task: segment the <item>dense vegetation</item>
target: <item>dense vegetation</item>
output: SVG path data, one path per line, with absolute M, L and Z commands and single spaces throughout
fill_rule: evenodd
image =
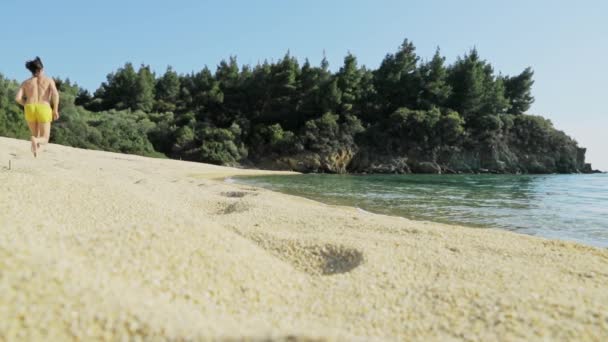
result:
M 161 75 L 157 75 L 145 64 L 136 69 L 130 62 L 107 76 L 107 80 L 92 94 L 69 81 L 57 80 L 61 94 L 61 119 L 53 125 L 52 141 L 70 146 L 231 165 L 253 166 L 314 172 L 574 172 L 591 170 L 584 162 L 584 149 L 544 118 L 525 114 L 534 99 L 531 94 L 533 72 L 529 67 L 516 76 L 499 75 L 474 49 L 448 66 L 438 49 L 431 60 L 423 60 L 416 54 L 414 45 L 406 40 L 396 52 L 387 54 L 376 71 L 360 67 L 355 56 L 349 53 L 338 71 L 332 73 L 326 60 L 316 67 L 305 61 L 302 66 L 289 52 L 279 61 L 239 66 L 235 57 L 220 62 L 214 73 L 207 67 L 196 73 L 178 74 L 170 67 Z M 18 84 L 0 76 L 0 136 L 27 137 L 28 133 L 20 109 L 12 100 Z

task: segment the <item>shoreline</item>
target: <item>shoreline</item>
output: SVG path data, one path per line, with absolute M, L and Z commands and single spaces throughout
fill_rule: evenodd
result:
M 556 241 L 493 229 L 480 230 L 364 212 L 352 207 L 336 206 L 251 186 L 224 182 L 217 177 L 260 174 L 287 174 L 283 172 L 246 170 L 50 145 L 36 160 L 32 157 L 26 142 L 0 137 L 0 194 L 0 224 L 4 232 L 0 239 L 0 297 L 0 336 L 7 339 L 132 338 L 194 339 L 199 340 L 236 338 L 269 339 L 299 338 L 387 340 L 488 339 L 563 339 L 600 340 L 608 338 L 608 295 L 603 286 L 608 280 L 608 251 L 571 242 Z M 12 170 L 3 167 L 12 159 Z
M 486 222 L 467 222 L 448 220 L 442 217 L 414 214 L 387 208 L 391 208 L 389 203 L 384 206 L 369 206 L 369 203 L 360 200 L 364 195 L 358 192 L 355 196 L 336 197 L 329 196 L 320 188 L 298 190 L 299 186 L 290 186 L 282 179 L 275 184 L 267 179 L 263 180 L 260 186 L 255 180 L 258 175 L 241 176 L 228 177 L 223 180 L 229 184 L 237 184 L 257 187 L 283 194 L 301 197 L 327 205 L 333 205 L 339 207 L 351 207 L 369 214 L 397 217 L 418 222 L 427 222 L 457 227 L 464 227 L 472 229 L 493 229 L 521 235 L 538 237 L 551 240 L 576 243 L 595 248 L 608 249 L 608 246 L 604 240 L 595 240 L 588 236 L 578 236 L 569 232 L 560 234 L 555 233 L 562 230 L 553 230 L 544 228 L 534 229 L 534 225 L 524 226 L 505 225 L 505 221 L 492 223 Z M 362 176 L 395 177 L 416 177 L 421 175 L 389 175 L 377 174 L 375 175 L 361 175 Z M 517 177 L 544 177 L 557 176 L 562 177 L 567 175 L 560 174 L 558 175 L 510 175 Z M 356 177 L 360 175 L 323 175 L 319 174 L 319 177 Z M 449 176 L 461 177 L 480 176 L 469 174 Z M 423 175 L 425 177 L 440 177 L 444 175 Z M 332 188 L 331 194 L 338 189 Z M 313 176 L 316 180 L 317 175 Z

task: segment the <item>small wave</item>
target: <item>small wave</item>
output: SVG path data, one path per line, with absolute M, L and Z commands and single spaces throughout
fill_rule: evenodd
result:
M 365 214 L 372 214 L 374 213 L 370 212 L 358 207 L 356 207 L 357 211 L 358 211 Z

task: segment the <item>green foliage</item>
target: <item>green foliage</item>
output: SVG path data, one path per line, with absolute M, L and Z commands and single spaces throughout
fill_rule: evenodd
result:
M 168 67 L 164 75 L 156 81 L 156 98 L 155 107 L 156 111 L 165 112 L 172 112 L 176 110 L 179 98 L 181 85 L 179 75 L 170 67 Z
M 378 92 L 380 102 L 386 109 L 388 113 L 402 107 L 415 108 L 418 101 L 417 95 L 420 88 L 420 76 L 418 70 L 418 66 L 419 58 L 416 54 L 414 45 L 406 39 L 396 54 L 387 54 L 379 68 L 375 73 L 375 87 Z
M 258 124 L 254 128 L 253 133 L 249 143 L 250 149 L 254 156 L 261 156 L 265 157 L 283 155 L 302 151 L 303 147 L 301 143 L 294 133 L 288 130 L 284 130 L 279 123 L 271 125 Z
M 134 101 L 130 108 L 136 110 L 141 110 L 149 113 L 152 109 L 154 104 L 155 81 L 155 77 L 152 73 L 149 66 L 144 66 L 142 65 L 139 70 L 137 76 L 137 80 L 136 87 L 134 93 Z
M 550 120 L 538 116 L 530 115 L 517 115 L 513 117 L 513 126 L 509 133 L 509 140 L 514 147 L 527 153 L 526 157 L 531 160 L 526 170 L 527 172 L 534 173 L 561 172 L 565 173 L 578 172 L 582 166 L 578 161 L 578 148 L 577 143 L 563 132 L 555 129 Z
M 461 144 L 466 132 L 464 119 L 456 112 L 451 110 L 441 111 L 436 107 L 426 110 L 412 110 L 404 107 L 396 110 L 388 117 L 366 130 L 361 139 L 361 145 L 370 146 L 373 152 L 388 155 L 399 155 L 413 153 L 432 156 L 439 147 L 457 146 Z
M 117 111 L 112 110 L 93 114 L 80 107 L 73 107 L 62 112 L 62 120 L 52 125 L 51 142 L 66 145 L 83 148 L 104 150 L 115 152 L 153 156 L 159 156 L 148 139 L 148 132 L 153 129 L 154 125 L 143 112 Z
M 355 56 L 349 53 L 344 60 L 344 65 L 337 74 L 337 85 L 341 94 L 341 113 L 348 114 L 353 113 L 354 107 L 359 100 L 361 90 L 360 85 L 362 77 L 362 73 L 357 66 L 357 61 Z
M 431 61 L 428 62 L 421 65 L 419 71 L 421 79 L 421 91 L 419 101 L 419 107 L 425 109 L 429 109 L 434 106 L 443 107 L 450 96 L 452 92 L 452 88 L 447 82 L 448 72 L 444 64 L 446 58 L 440 55 L 440 50 L 437 49 Z
M 424 149 L 429 149 L 434 145 L 436 136 L 435 132 L 435 128 L 441 117 L 440 111 L 436 108 L 427 111 L 419 110 L 410 110 L 406 108 L 400 108 L 390 115 L 386 123 L 387 127 L 388 138 L 392 140 L 397 137 L 399 139 L 406 142 L 406 146 Z
M 107 75 L 107 82 L 102 83 L 101 87 L 95 92 L 94 97 L 100 99 L 100 107 L 104 110 L 112 108 L 119 110 L 129 108 L 134 109 L 135 91 L 137 84 L 138 76 L 131 63 L 126 63 L 123 68 L 119 68 L 115 73 L 111 73 Z
M 549 120 L 539 116 L 529 115 L 519 115 L 514 118 L 514 124 L 513 131 L 514 143 L 531 151 L 536 152 L 543 152 L 546 148 L 554 146 L 553 142 L 563 143 L 568 142 L 564 137 L 563 133 L 554 129 L 552 122 Z
M 509 100 L 506 96 L 505 91 L 504 80 L 505 79 L 501 76 L 495 78 L 491 73 L 486 75 L 486 82 L 485 89 L 486 89 L 481 112 L 485 114 L 501 114 L 506 113 L 509 107 L 510 107 Z
M 359 119 L 350 115 L 345 115 L 340 122 L 340 115 L 328 112 L 318 119 L 306 121 L 302 131 L 302 141 L 305 148 L 312 151 L 326 153 L 346 148 L 352 148 L 354 145 L 354 136 L 364 130 Z
M 289 131 L 285 132 L 279 124 L 276 124 L 268 126 L 259 126 L 259 133 L 263 138 L 265 140 L 272 146 L 276 146 L 286 140 L 286 133 L 291 133 L 289 137 L 293 137 L 293 133 Z
M 193 149 L 196 144 L 195 137 L 195 133 L 193 128 L 189 126 L 182 126 L 176 130 L 175 134 L 174 143 L 172 149 L 173 154 L 182 154 L 187 155 L 189 151 Z
M 221 89 L 219 83 L 212 74 L 210 70 L 206 67 L 199 72 L 190 75 L 182 76 L 180 80 L 181 86 L 180 101 L 176 104 L 178 116 L 178 120 L 184 121 L 179 118 L 184 113 L 194 113 L 197 120 L 201 121 L 218 120 L 217 116 L 222 112 L 222 105 L 224 101 L 224 94 Z
M 238 142 L 238 136 L 240 133 L 240 127 L 234 123 L 229 129 L 218 128 L 214 127 L 204 127 L 202 131 L 203 141 L 200 151 L 200 157 L 202 161 L 218 164 L 229 165 L 235 163 L 247 155 L 247 150 L 243 144 Z
M 119 68 L 116 73 L 112 73 L 108 74 L 107 79 L 94 94 L 95 99 L 89 104 L 83 104 L 88 108 L 94 110 L 103 110 L 114 109 L 121 110 L 125 109 L 151 111 L 154 103 L 155 77 L 151 71 L 149 66 L 142 65 L 137 72 L 131 63 L 126 63 L 123 68 Z M 99 101 L 94 100 L 99 99 Z
M 14 99 L 19 86 L 16 82 L 7 79 L 0 73 L 0 135 L 15 138 L 25 138 L 29 137 L 29 130 L 26 123 L 25 123 L 23 111 Z
M 481 61 L 475 49 L 463 58 L 459 58 L 454 65 L 450 68 L 449 77 L 449 82 L 453 90 L 449 102 L 449 106 L 461 114 L 466 119 L 478 116 L 482 113 L 484 97 L 486 91 L 485 86 L 491 83 L 486 79 L 487 75 L 484 70 L 485 66 L 485 61 Z
M 260 114 L 260 121 L 267 123 L 279 123 L 283 126 L 288 127 L 292 127 L 297 124 L 299 118 L 296 114 L 297 96 L 296 97 L 297 85 L 297 81 L 300 76 L 300 69 L 297 60 L 288 53 L 279 62 L 270 66 L 269 70 L 266 94 L 266 100 Z
M 531 88 L 534 82 L 532 78 L 533 76 L 533 72 L 530 68 L 526 68 L 522 73 L 516 76 L 506 78 L 505 85 L 505 95 L 509 100 L 510 108 L 510 112 L 514 114 L 521 114 L 527 111 L 535 100 L 531 94 Z
M 175 121 L 173 112 L 167 112 L 165 113 L 153 113 L 149 115 L 149 118 L 154 124 L 153 128 L 148 132 L 148 138 L 155 150 L 163 154 L 167 155 L 171 154 L 172 145 L 175 134 L 176 127 L 174 123 Z
M 449 111 L 443 114 L 437 124 L 438 135 L 440 136 L 441 141 L 441 145 L 445 146 L 456 145 L 463 136 L 465 132 L 464 121 L 458 113 L 454 111 Z

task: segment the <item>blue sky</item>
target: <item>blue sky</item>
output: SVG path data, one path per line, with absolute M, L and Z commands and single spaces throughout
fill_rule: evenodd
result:
M 265 59 L 279 59 L 288 50 L 302 61 L 307 57 L 315 64 L 321 60 L 324 50 L 333 70 L 339 68 L 345 55 L 350 51 L 367 67 L 376 68 L 386 53 L 395 51 L 405 37 L 413 41 L 420 56 L 430 58 L 438 45 L 450 62 L 474 47 L 503 74 L 517 74 L 530 65 L 535 72 L 534 94 L 536 101 L 529 112 L 550 118 L 558 128 L 573 136 L 581 145 L 588 148 L 587 158 L 598 168 L 608 170 L 608 154 L 605 150 L 608 142 L 608 105 L 603 101 L 608 95 L 606 58 L 608 53 L 608 0 L 555 1 L 546 0 L 524 1 L 463 0 L 459 1 L 321 0 L 298 1 L 280 0 L 239 1 L 235 0 L 209 1 L 202 0 L 142 1 L 127 0 L 83 1 L 65 0 L 43 1 L 1 0 L 0 17 L 4 29 L 0 33 L 0 74 L 20 80 L 28 76 L 24 61 L 38 55 L 44 60 L 48 74 L 70 79 L 91 90 L 97 89 L 108 73 L 128 62 L 150 64 L 159 74 L 170 64 L 179 72 L 199 71 L 205 64 L 214 69 L 221 59 L 236 55 L 240 63 L 254 64 Z

